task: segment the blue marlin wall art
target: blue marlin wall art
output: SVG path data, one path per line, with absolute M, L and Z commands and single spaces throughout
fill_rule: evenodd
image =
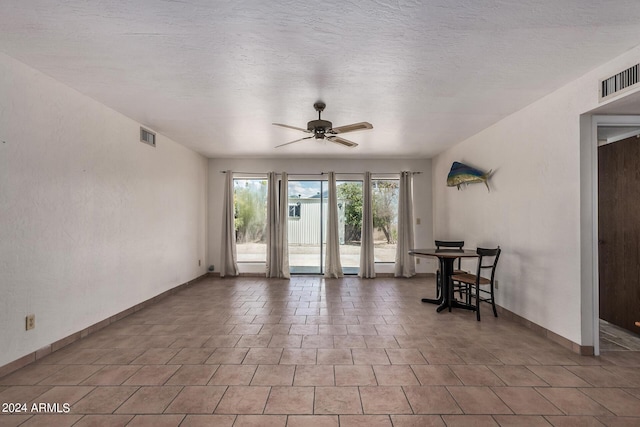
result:
M 459 162 L 454 162 L 448 175 L 447 180 L 447 186 L 452 187 L 456 187 L 460 190 L 461 185 L 467 185 L 473 183 L 484 183 L 489 191 L 488 180 L 492 172 L 492 170 L 486 173 L 474 168 Z

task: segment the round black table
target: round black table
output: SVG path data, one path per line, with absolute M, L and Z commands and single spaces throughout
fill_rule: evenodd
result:
M 430 248 L 428 249 L 413 249 L 409 250 L 409 255 L 421 257 L 437 257 L 439 261 L 442 280 L 442 290 L 436 299 L 423 298 L 421 301 L 438 305 L 437 313 L 449 307 L 461 308 L 475 311 L 475 306 L 462 303 L 451 297 L 449 291 L 450 281 L 454 268 L 454 261 L 459 258 L 477 258 L 478 256 L 475 250 L 443 249 Z

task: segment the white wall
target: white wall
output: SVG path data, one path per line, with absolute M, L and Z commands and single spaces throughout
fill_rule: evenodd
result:
M 206 235 L 207 159 L 158 134 L 156 149 L 139 142 L 139 124 L 34 70 L 0 53 L 0 230 L 0 366 L 32 352 L 206 272 Z M 36 329 L 25 332 L 25 315 L 36 314 Z
M 498 284 L 497 304 L 580 345 L 593 345 L 592 321 L 594 316 L 593 283 L 591 260 L 590 256 L 581 257 L 581 251 L 591 250 L 592 219 L 589 215 L 593 205 L 591 186 L 592 171 L 581 162 L 581 153 L 592 149 L 591 139 L 581 146 L 580 115 L 598 107 L 598 79 L 612 75 L 638 62 L 640 47 L 582 77 L 437 156 L 433 161 L 434 229 L 438 237 L 464 238 L 468 246 L 502 246 L 503 252 L 497 271 Z M 446 187 L 446 178 L 453 161 L 460 161 L 481 169 L 496 171 L 490 181 L 491 193 L 482 185 L 473 185 L 462 191 Z
M 414 175 L 414 218 L 421 218 L 421 225 L 414 225 L 415 235 L 415 246 L 420 247 L 433 247 L 431 188 L 431 160 L 427 159 L 418 160 L 410 159 L 366 160 L 342 159 L 241 159 L 219 158 L 209 160 L 209 263 L 215 266 L 215 270 L 219 272 L 222 219 L 221 220 L 223 194 L 225 175 L 221 171 L 226 170 L 265 173 L 271 171 L 280 172 L 285 171 L 291 174 L 315 174 L 332 171 L 336 172 L 337 179 L 354 179 L 353 175 L 342 175 L 338 173 L 362 173 L 369 171 L 376 173 L 397 173 L 406 170 L 423 173 Z M 264 272 L 264 265 L 252 265 L 239 264 L 240 272 Z M 418 272 L 435 272 L 435 263 L 423 261 L 417 268 Z M 376 272 L 393 272 L 393 266 L 377 265 Z M 289 175 L 289 179 L 302 179 L 305 177 Z M 321 179 L 319 175 L 310 175 L 309 179 Z

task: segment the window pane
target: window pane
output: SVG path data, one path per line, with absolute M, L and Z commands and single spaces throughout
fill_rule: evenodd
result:
M 337 192 L 338 211 L 339 227 L 340 259 L 344 274 L 357 274 L 359 269 L 361 246 L 362 210 L 363 202 L 363 186 L 362 181 L 340 181 L 336 182 Z
M 294 204 L 290 203 L 289 204 L 288 209 L 289 207 L 289 217 L 294 218 L 300 218 L 301 208 L 301 204 L 302 203 L 298 202 Z
M 373 194 L 373 212 L 374 234 L 374 254 L 376 262 L 395 262 L 395 256 L 397 241 L 397 223 L 398 209 L 399 187 L 399 180 L 393 180 L 389 179 L 383 180 L 372 180 Z
M 289 265 L 292 274 L 321 274 L 321 253 L 322 234 L 325 218 L 323 214 L 326 203 L 326 194 L 323 194 L 322 181 L 290 180 L 288 184 L 289 206 L 288 235 Z
M 234 196 L 235 218 L 236 241 L 237 257 L 237 262 L 266 262 L 266 227 L 267 205 L 267 181 L 263 179 L 234 179 Z

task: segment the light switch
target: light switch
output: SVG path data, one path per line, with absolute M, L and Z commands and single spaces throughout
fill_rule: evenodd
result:
M 419 225 L 421 224 L 421 219 L 419 218 L 416 219 L 416 224 Z

